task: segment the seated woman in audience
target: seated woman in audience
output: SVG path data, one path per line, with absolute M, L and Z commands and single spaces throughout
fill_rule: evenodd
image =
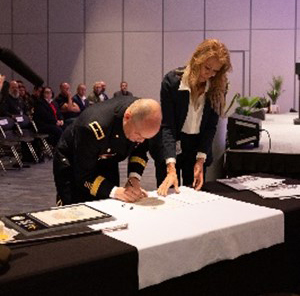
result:
M 53 99 L 54 95 L 51 88 L 47 86 L 43 89 L 41 93 L 41 97 L 35 102 L 34 109 L 34 113 L 33 118 L 38 128 L 39 132 L 49 134 L 49 142 L 52 146 L 56 146 L 57 143 L 63 131 L 63 125 L 64 123 L 62 119 L 63 118 L 57 104 Z

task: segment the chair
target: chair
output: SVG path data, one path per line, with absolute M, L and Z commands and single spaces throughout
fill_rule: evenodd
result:
M 33 129 L 33 136 L 38 139 L 40 139 L 44 147 L 45 151 L 46 154 L 51 158 L 53 158 L 53 155 L 52 150 L 46 139 L 50 136 L 47 134 L 39 133 L 38 129 L 33 119 L 31 119 L 30 118 Z
M 42 144 L 43 148 L 39 156 L 43 153 L 47 155 L 48 157 L 52 158 L 53 154 L 51 149 L 46 139 L 47 139 L 49 135 L 47 134 L 39 133 L 39 132 L 35 123 L 29 116 L 25 115 L 15 117 L 16 123 L 16 125 L 19 132 L 23 137 L 27 137 L 32 138 L 38 141 L 38 145 Z
M 3 157 L 9 156 L 8 153 L 10 151 L 17 162 L 19 168 L 23 168 L 23 163 L 20 157 L 16 147 L 20 145 L 20 142 L 18 137 L 15 133 L 14 129 L 15 125 L 15 123 L 13 119 L 9 117 L 0 117 L 0 156 Z M 0 161 L 0 165 L 2 169 L 2 170 L 6 171 L 4 164 L 1 159 Z
M 37 163 L 39 162 L 39 158 L 33 146 L 33 141 L 34 143 L 35 138 L 30 134 L 29 129 L 30 120 L 29 120 L 28 116 L 22 115 L 18 115 L 13 119 L 15 119 L 14 123 L 16 127 L 16 131 L 17 131 L 19 141 L 24 142 L 27 147 L 29 150 L 34 161 Z M 27 157 L 25 149 L 22 149 L 23 157 Z

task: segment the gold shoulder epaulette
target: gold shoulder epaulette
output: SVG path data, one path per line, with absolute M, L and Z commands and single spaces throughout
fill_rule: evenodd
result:
M 94 133 L 97 140 L 100 140 L 104 138 L 105 136 L 105 135 L 102 128 L 101 128 L 100 124 L 96 121 L 89 123 L 90 128 L 91 128 Z

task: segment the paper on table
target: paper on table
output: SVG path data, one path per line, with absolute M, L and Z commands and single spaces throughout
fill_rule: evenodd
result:
M 266 188 L 272 186 L 277 186 L 282 184 L 286 180 L 284 179 L 267 178 L 261 177 L 244 175 L 239 177 L 227 179 L 218 179 L 217 181 L 233 188 L 237 190 L 256 190 Z
M 264 198 L 280 198 L 285 197 L 296 198 L 300 198 L 300 185 L 292 185 L 282 184 L 281 186 L 273 187 L 269 187 L 264 189 L 258 190 L 254 190 L 255 193 Z

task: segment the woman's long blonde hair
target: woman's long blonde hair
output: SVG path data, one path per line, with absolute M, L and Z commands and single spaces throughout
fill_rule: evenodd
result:
M 217 72 L 215 76 L 210 78 L 210 87 L 207 95 L 210 100 L 212 108 L 214 109 L 217 114 L 222 115 L 224 110 L 225 102 L 225 96 L 227 89 L 227 77 L 226 73 L 232 69 L 229 52 L 225 45 L 216 39 L 206 39 L 197 47 L 190 60 L 188 64 L 189 71 L 188 78 L 188 82 L 191 89 L 192 96 L 192 100 L 198 98 L 201 86 L 201 82 L 199 81 L 200 67 L 206 60 L 213 57 L 218 59 L 218 60 L 222 65 L 221 69 Z

